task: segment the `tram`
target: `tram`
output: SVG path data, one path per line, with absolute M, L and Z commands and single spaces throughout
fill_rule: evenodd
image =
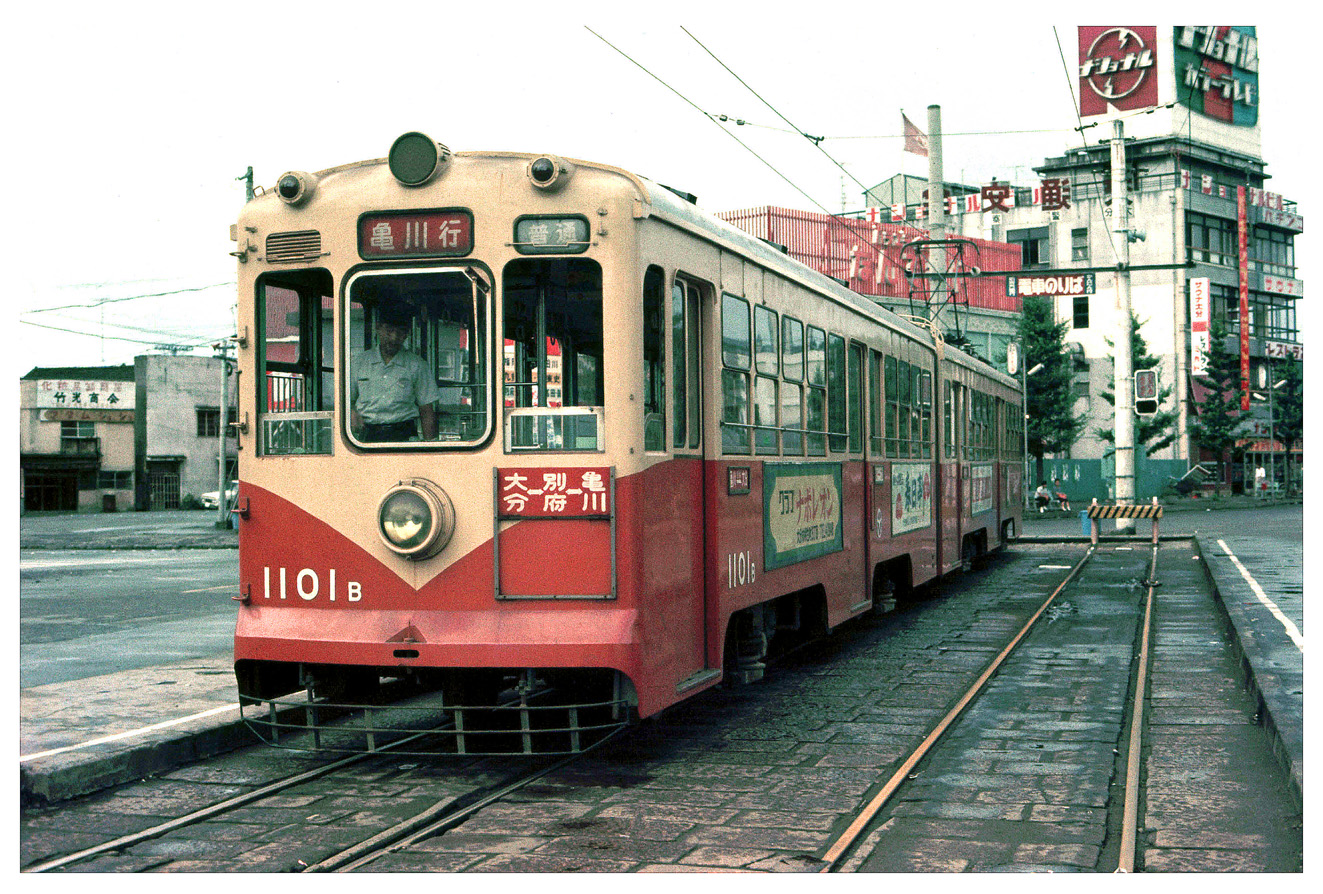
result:
M 396 680 L 426 684 L 457 714 L 471 707 L 465 750 L 479 751 L 476 709 L 514 691 L 525 732 L 537 692 L 562 714 L 545 726 L 573 736 L 599 714 L 621 724 L 647 717 L 720 683 L 757 681 L 776 642 L 825 633 L 853 617 L 890 608 L 899 593 L 962 567 L 1015 535 L 1023 503 L 1023 412 L 1018 382 L 759 240 L 699 210 L 688 196 L 615 167 L 543 154 L 451 151 L 422 133 L 396 139 L 387 157 L 311 173 L 292 171 L 247 204 L 231 232 L 238 261 L 238 421 L 243 455 L 238 502 L 240 589 L 234 656 L 241 703 L 278 705 L 291 692 L 312 701 L 361 700 Z

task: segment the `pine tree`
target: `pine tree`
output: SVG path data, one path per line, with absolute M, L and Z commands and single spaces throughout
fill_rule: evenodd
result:
M 1043 480 L 1042 462 L 1045 454 L 1066 452 L 1075 442 L 1085 427 L 1085 415 L 1073 415 L 1074 396 L 1072 392 L 1073 361 L 1064 341 L 1069 323 L 1056 321 L 1052 300 L 1041 296 L 1025 296 L 1019 335 L 1024 348 L 1026 369 L 1032 369 L 1041 363 L 1042 369 L 1028 377 L 1026 385 L 1026 404 L 1028 452 L 1038 460 L 1037 478 Z
M 1288 493 L 1294 493 L 1294 484 L 1291 465 L 1293 448 L 1303 439 L 1304 400 L 1303 396 L 1304 382 L 1302 365 L 1291 356 L 1280 368 L 1280 374 L 1283 385 L 1274 395 L 1273 438 L 1282 444 L 1286 457 L 1286 478 Z
M 1174 429 L 1177 415 L 1174 410 L 1160 408 L 1167 403 L 1172 393 L 1172 388 L 1161 383 L 1160 360 L 1148 353 L 1148 346 L 1140 331 L 1141 323 L 1132 311 L 1131 318 L 1131 353 L 1133 370 L 1159 369 L 1158 412 L 1150 416 L 1137 416 L 1135 430 L 1135 448 L 1144 447 L 1147 456 L 1152 456 L 1172 443 L 1176 436 Z M 1102 441 L 1114 446 L 1115 436 L 1115 423 L 1095 430 Z M 1101 396 L 1114 410 L 1116 397 L 1114 383 L 1103 390 Z M 1115 347 L 1114 342 L 1109 337 L 1105 341 L 1110 349 Z M 1108 356 L 1115 363 L 1114 352 Z
M 1194 442 L 1216 454 L 1220 463 L 1225 461 L 1226 454 L 1234 448 L 1242 433 L 1242 423 L 1248 414 L 1241 410 L 1240 375 L 1239 355 L 1226 349 L 1227 326 L 1224 319 L 1218 318 L 1211 321 L 1209 331 L 1208 370 L 1205 377 L 1208 388 L 1204 401 L 1200 404 L 1198 416 L 1190 421 L 1190 433 Z M 1217 481 L 1217 492 L 1221 493 L 1226 474 L 1219 474 Z

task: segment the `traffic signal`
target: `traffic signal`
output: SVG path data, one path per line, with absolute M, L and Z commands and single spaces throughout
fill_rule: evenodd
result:
M 1158 389 L 1157 372 L 1154 368 L 1144 370 L 1135 370 L 1134 377 L 1135 411 L 1139 416 L 1150 416 L 1156 414 L 1158 410 Z

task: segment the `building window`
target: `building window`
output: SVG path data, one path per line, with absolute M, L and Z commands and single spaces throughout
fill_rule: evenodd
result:
M 1019 245 L 1022 255 L 1022 267 L 1026 269 L 1041 266 L 1048 266 L 1050 262 L 1047 227 L 1036 227 L 1007 231 L 1007 242 Z
M 1089 328 L 1089 295 L 1078 295 L 1073 297 L 1073 329 L 1085 329 Z
M 86 421 L 65 421 L 61 423 L 61 440 L 67 440 L 84 439 L 94 437 L 95 433 L 94 423 Z
M 1089 259 L 1088 228 L 1076 228 L 1071 230 L 1071 261 L 1085 261 Z
M 219 435 L 220 421 L 220 413 L 219 408 L 211 407 L 196 407 L 197 436 L 214 438 Z
M 97 473 L 97 490 L 133 490 L 133 471 L 108 471 L 102 470 Z

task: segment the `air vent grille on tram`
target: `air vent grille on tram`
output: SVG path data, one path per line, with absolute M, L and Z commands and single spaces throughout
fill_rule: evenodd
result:
M 271 262 L 284 262 L 314 260 L 321 256 L 321 234 L 317 231 L 296 231 L 298 232 L 275 233 L 268 235 L 266 242 L 266 261 Z

